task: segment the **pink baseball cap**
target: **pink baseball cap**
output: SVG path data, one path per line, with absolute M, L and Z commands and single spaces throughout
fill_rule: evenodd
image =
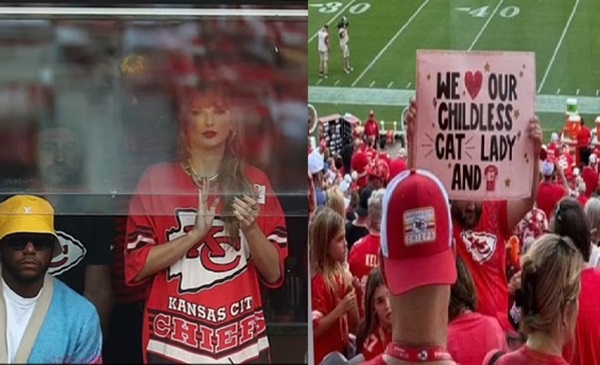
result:
M 389 183 L 383 198 L 381 230 L 381 250 L 384 261 L 385 275 L 388 288 L 393 295 L 401 295 L 417 288 L 430 285 L 451 285 L 456 282 L 457 276 L 454 252 L 452 246 L 452 223 L 448 195 L 440 180 L 428 171 L 411 169 L 401 173 Z

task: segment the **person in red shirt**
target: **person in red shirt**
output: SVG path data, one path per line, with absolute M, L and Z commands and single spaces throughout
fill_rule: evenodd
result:
M 451 293 L 449 309 L 448 350 L 456 361 L 462 365 L 481 365 L 484 358 L 489 351 L 499 349 L 506 352 L 508 348 L 504 332 L 496 318 L 480 314 L 475 311 L 475 306 L 477 299 L 473 279 L 463 261 L 458 256 L 456 264 L 458 274 L 456 283 L 451 288 Z
M 542 172 L 543 179 L 539 185 L 536 203 L 538 208 L 542 210 L 547 217 L 552 217 L 552 212 L 558 202 L 565 197 L 568 196 L 569 189 L 567 180 L 560 165 L 553 163 L 549 160 L 548 160 L 543 163 Z M 561 183 L 560 185 L 555 183 L 552 179 L 554 174 L 555 168 L 556 168 L 557 175 Z
M 359 283 L 359 290 L 357 291 L 360 319 L 364 317 L 363 297 L 364 298 L 366 282 L 369 275 L 374 268 L 378 267 L 378 253 L 380 245 L 381 204 L 385 189 L 380 189 L 372 193 L 368 201 L 368 216 L 367 225 L 369 234 L 363 237 L 351 246 L 350 252 L 348 258 L 349 269 L 353 277 L 357 279 Z
M 557 163 L 561 168 L 563 170 L 564 174 L 568 181 L 572 181 L 574 174 L 573 169 L 575 165 L 572 154 L 570 153 L 569 148 L 565 143 L 559 150 L 559 154 L 557 156 Z
M 353 155 L 351 159 L 351 167 L 352 171 L 356 173 L 354 178 L 352 179 L 356 180 L 359 189 L 362 189 L 368 185 L 368 169 L 370 161 L 366 153 L 358 149 Z
M 524 257 L 522 273 L 522 289 L 518 290 L 517 300 L 522 308 L 522 315 L 521 325 L 523 332 L 528 335 L 527 342 L 516 351 L 502 355 L 495 361 L 495 365 L 567 365 L 568 363 L 562 356 L 562 347 L 573 338 L 577 316 L 580 311 L 578 298 L 581 290 L 580 277 L 580 268 L 583 263 L 582 258 L 571 239 L 556 235 L 549 234 L 544 236 L 534 244 L 530 252 Z M 493 350 L 488 353 L 482 364 L 490 364 L 492 359 L 499 350 Z M 594 364 L 589 362 L 585 364 Z
M 367 361 L 381 354 L 385 351 L 387 344 L 391 342 L 392 333 L 391 324 L 391 310 L 389 298 L 389 291 L 383 281 L 381 273 L 378 268 L 373 268 L 366 281 L 364 308 L 367 308 L 366 316 L 361 323 L 357 332 L 356 340 L 357 348 L 357 353 L 362 354 Z
M 564 358 L 572 365 L 600 364 L 600 314 L 600 271 L 588 264 L 592 250 L 591 235 L 584 210 L 578 202 L 573 199 L 565 199 L 559 203 L 551 220 L 551 231 L 555 234 L 571 238 L 580 255 L 582 262 L 580 266 L 581 274 L 581 291 L 579 295 L 579 313 L 577 317 L 575 332 L 572 342 L 565 345 L 563 351 Z
M 392 339 L 383 353 L 363 363 L 371 365 L 400 364 L 425 364 L 456 365 L 450 353 L 446 350 L 450 286 L 455 283 L 457 277 L 453 244 L 451 218 L 447 193 L 440 180 L 428 171 L 412 169 L 399 175 L 390 182 L 383 200 L 383 209 L 381 231 L 380 269 L 390 294 Z
M 589 157 L 589 164 L 582 169 L 581 176 L 586 186 L 586 190 L 584 195 L 589 198 L 598 188 L 599 181 L 598 164 L 598 160 L 597 155 L 591 154 Z
M 497 318 L 507 335 L 513 338 L 517 337 L 512 326 L 508 320 L 509 304 L 508 284 L 506 274 L 506 243 L 516 225 L 533 208 L 538 191 L 539 175 L 539 164 L 533 163 L 531 172 L 520 172 L 531 174 L 533 183 L 529 197 L 521 200 L 503 201 L 463 201 L 453 200 L 451 204 L 454 238 L 457 244 L 456 251 L 465 263 L 474 279 L 478 298 L 477 309 L 479 313 Z M 535 152 L 534 161 L 538 160 L 542 142 L 542 133 L 539 121 L 536 116 L 529 121 L 527 133 Z M 416 100 L 412 100 L 407 115 L 407 139 L 409 147 L 417 145 L 414 134 L 417 117 Z M 414 167 L 413 153 L 408 153 L 409 169 Z
M 547 158 L 553 161 L 558 157 L 560 148 L 560 143 L 559 138 L 557 133 L 552 133 L 551 138 L 551 140 L 547 147 Z
M 577 166 L 583 167 L 588 165 L 589 161 L 589 157 L 591 152 L 590 148 L 591 138 L 591 130 L 586 126 L 583 118 L 581 118 L 581 127 L 577 134 L 577 151 L 578 155 L 577 162 Z
M 355 291 L 350 276 L 343 267 L 346 256 L 346 248 L 344 218 L 330 208 L 322 208 L 314 217 L 309 227 L 311 260 L 311 289 L 312 299 L 311 303 L 314 351 L 314 364 L 320 364 L 324 357 L 332 352 L 346 353 L 350 334 L 358 324 L 358 308 Z
M 150 167 L 142 177 L 130 202 L 124 260 L 126 284 L 130 286 L 151 285 L 144 309 L 143 346 L 143 363 L 179 362 L 184 363 L 203 363 L 269 361 L 269 344 L 261 293 L 261 284 L 271 288 L 278 288 L 284 281 L 283 263 L 287 256 L 287 232 L 284 213 L 267 176 L 255 167 L 245 165 L 239 158 L 239 134 L 241 126 L 233 120 L 229 93 L 218 86 L 202 90 L 193 90 L 183 99 L 180 124 L 181 163 L 161 163 Z M 229 341 L 231 325 L 240 330 L 236 342 Z
M 369 114 L 369 117 L 365 123 L 364 128 L 364 134 L 367 140 L 372 139 L 372 146 L 376 146 L 374 147 L 377 148 L 379 136 L 379 126 L 377 121 L 374 116 L 374 112 L 372 109 Z

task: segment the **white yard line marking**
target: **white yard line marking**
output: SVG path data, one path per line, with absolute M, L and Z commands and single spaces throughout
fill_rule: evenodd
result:
M 415 96 L 415 90 L 407 90 L 379 88 L 326 87 L 322 87 L 310 86 L 308 89 L 308 103 L 317 103 L 361 106 L 363 105 L 369 107 L 376 106 L 404 107 L 408 105 L 410 98 Z M 536 112 L 559 113 L 564 115 L 565 109 L 565 105 L 568 95 L 536 95 Z M 582 114 L 600 114 L 600 97 L 586 96 L 578 96 L 578 108 Z
M 425 0 L 421 5 L 406 22 L 398 31 L 388 42 L 380 51 L 352 84 L 351 86 L 354 87 L 373 66 L 381 57 L 394 42 L 404 31 L 408 26 L 421 11 L 431 0 Z
M 576 95 L 579 95 L 580 93 L 580 89 L 577 89 L 576 91 Z
M 373 88 L 372 87 L 374 86 L 375 82 L 374 80 L 370 85 L 369 87 Z
M 322 83 L 323 79 L 321 78 L 317 81 L 316 85 L 320 85 Z
M 596 96 L 599 96 L 600 94 L 600 90 L 597 90 L 596 92 Z
M 339 79 L 335 81 L 337 82 L 334 83 L 334 86 L 337 86 L 339 84 L 340 80 Z
M 470 52 L 476 44 L 483 33 L 493 18 L 495 14 L 503 3 L 504 1 L 505 0 L 500 0 L 500 1 L 494 9 L 492 13 L 482 27 L 476 37 L 473 41 L 468 49 Z
M 352 5 L 356 0 L 352 0 L 347 4 L 333 17 L 325 24 L 329 25 L 335 20 L 339 18 L 341 14 L 343 14 L 346 9 Z M 318 30 L 309 40 L 308 43 L 310 43 L 318 36 L 318 32 L 319 32 Z M 319 29 L 320 31 L 321 27 L 319 27 Z
M 409 89 L 412 83 L 410 82 L 409 81 L 406 87 L 406 89 Z
M 576 0 L 575 4 L 570 15 L 557 44 L 554 50 L 554 52 L 548 65 L 543 76 L 542 80 L 539 85 L 537 92 L 539 93 L 542 89 L 545 83 L 559 50 L 566 35 L 570 24 L 576 12 L 580 0 Z
M 560 94 L 561 89 L 559 87 L 556 92 L 557 95 Z M 539 94 L 539 91 L 538 92 Z
M 393 86 L 393 82 L 394 81 L 390 82 L 387 86 L 388 89 L 391 88 L 392 84 Z

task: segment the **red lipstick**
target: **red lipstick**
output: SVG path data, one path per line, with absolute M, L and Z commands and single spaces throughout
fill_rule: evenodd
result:
M 214 131 L 206 131 L 201 134 L 206 138 L 211 139 L 213 138 L 218 134 Z

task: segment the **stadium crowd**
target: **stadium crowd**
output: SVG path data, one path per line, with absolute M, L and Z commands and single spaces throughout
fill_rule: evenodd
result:
M 407 116 L 407 148 L 402 148 L 396 157 L 379 148 L 377 123 L 372 112 L 367 123 L 359 127 L 339 155 L 331 155 L 324 140 L 308 153 L 312 314 L 314 364 L 358 363 L 381 364 L 402 364 L 419 363 L 472 365 L 495 364 L 600 364 L 600 274 L 599 268 L 600 214 L 598 151 L 591 147 L 591 137 L 584 134 L 573 150 L 553 133 L 548 145 L 543 145 L 540 123 L 535 117 L 528 127 L 539 160 L 532 172 L 535 177 L 530 198 L 519 201 L 451 201 L 436 176 L 413 165 L 410 151 L 417 111 L 413 100 Z

